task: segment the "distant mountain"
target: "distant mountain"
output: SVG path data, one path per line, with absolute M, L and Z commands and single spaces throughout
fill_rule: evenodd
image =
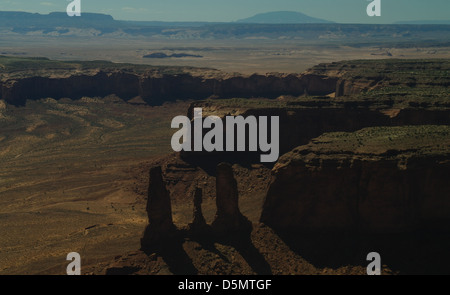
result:
M 67 25 L 84 27 L 83 26 L 101 24 L 113 25 L 117 23 L 112 16 L 104 14 L 90 13 L 84 13 L 79 17 L 68 17 L 65 12 L 54 12 L 47 14 L 7 11 L 0 11 L 0 26 L 7 26 L 22 27 L 31 26 L 63 26 Z
M 44 14 L 14 11 L 0 11 L 0 27 L 11 27 L 17 30 L 20 30 L 25 28 L 36 29 L 43 29 L 55 27 L 88 28 L 112 29 L 116 28 L 155 27 L 198 27 L 210 24 L 221 24 L 218 22 L 186 22 L 142 21 L 131 21 L 115 20 L 111 15 L 96 13 L 82 13 L 80 17 L 70 17 L 64 12 L 52 12 L 48 14 Z
M 200 27 L 205 25 L 209 25 L 226 24 L 226 22 L 207 22 L 179 21 L 119 21 L 124 24 L 135 27 Z
M 247 18 L 236 21 L 239 23 L 250 23 L 271 24 L 300 24 L 323 23 L 332 23 L 332 22 L 325 20 L 317 18 L 311 17 L 302 13 L 298 12 L 288 11 L 280 11 L 276 12 L 270 12 L 258 14 L 252 17 Z
M 332 23 L 295 12 L 277 12 L 262 14 L 238 22 L 226 23 L 198 22 L 125 21 L 121 20 L 115 20 L 112 16 L 104 14 L 82 13 L 81 17 L 70 17 L 64 12 L 58 12 L 47 14 L 20 12 L 10 12 L 0 11 L 0 31 L 3 37 L 9 35 L 13 38 L 16 34 L 36 36 L 92 37 L 105 36 L 123 38 L 130 36 L 139 36 L 149 38 L 177 39 L 181 40 L 192 39 L 203 39 L 207 40 L 218 39 L 292 39 L 317 40 L 321 42 L 325 40 L 341 41 L 347 44 L 371 43 L 380 45 L 386 42 L 395 42 L 396 46 L 417 46 L 417 43 L 423 41 L 422 46 L 450 46 L 450 25 L 444 24 L 391 24 L 387 25 L 373 24 L 342 24 Z
M 396 24 L 429 24 L 440 25 L 444 25 L 446 24 L 450 25 L 450 20 L 418 20 L 414 21 L 400 21 L 393 23 Z

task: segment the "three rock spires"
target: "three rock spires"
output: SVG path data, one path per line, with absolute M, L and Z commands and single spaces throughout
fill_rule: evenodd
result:
M 238 204 L 238 193 L 237 182 L 233 174 L 233 170 L 231 165 L 227 163 L 222 163 L 217 166 L 216 185 L 216 203 L 217 209 L 214 221 L 209 227 L 204 218 L 201 206 L 203 197 L 202 194 L 202 189 L 197 186 L 193 192 L 194 209 L 193 220 L 188 229 L 191 234 L 200 235 L 207 234 L 209 229 L 215 234 L 222 234 L 230 232 L 237 232 L 251 229 L 251 223 L 246 217 L 241 214 Z M 147 205 L 147 211 L 149 223 L 145 229 L 141 244 L 141 249 L 149 249 L 162 245 L 176 235 L 176 228 L 173 222 L 170 195 L 163 178 L 161 166 L 150 168 L 150 175 Z

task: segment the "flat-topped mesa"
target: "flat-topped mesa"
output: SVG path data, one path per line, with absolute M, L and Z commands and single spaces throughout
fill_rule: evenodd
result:
M 233 170 L 231 165 L 227 163 L 221 163 L 217 166 L 216 185 L 216 200 L 217 210 L 215 218 L 212 224 L 212 228 L 217 232 L 221 233 L 237 231 L 246 231 L 251 228 L 251 224 L 249 220 L 240 213 L 239 204 L 237 182 L 233 174 Z
M 193 200 L 194 206 L 193 221 L 190 225 L 189 223 L 189 229 L 194 233 L 201 233 L 205 231 L 207 227 L 207 224 L 204 218 L 202 211 L 202 207 L 201 207 L 203 199 L 202 193 L 202 189 L 198 187 L 196 187 L 193 193 Z
M 277 230 L 293 230 L 297 232 L 338 231 L 370 233 L 391 233 L 406 232 L 417 229 L 450 230 L 450 186 L 448 182 L 448 176 L 450 172 L 450 126 L 429 126 L 381 127 L 368 128 L 352 133 L 341 132 L 327 133 L 313 140 L 307 145 L 301 146 L 282 156 L 273 169 L 273 177 L 265 201 L 260 221 Z
M 162 170 L 160 166 L 150 168 L 150 175 L 149 184 L 147 205 L 146 209 L 148 216 L 149 223 L 146 228 L 142 239 L 141 240 L 141 248 L 144 250 L 151 249 L 162 244 L 173 235 L 176 229 L 173 223 L 170 195 L 166 187 L 162 174 Z

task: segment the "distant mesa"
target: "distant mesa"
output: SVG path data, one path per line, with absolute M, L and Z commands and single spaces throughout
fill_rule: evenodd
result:
M 188 22 L 138 21 L 115 20 L 111 15 L 90 13 L 82 13 L 81 17 L 71 18 L 64 12 L 44 14 L 22 12 L 0 11 L 0 29 L 3 37 L 8 35 L 12 38 L 17 35 L 48 36 L 52 38 L 57 36 L 74 37 L 97 37 L 106 36 L 114 38 L 126 38 L 132 36 L 173 40 L 250 39 L 295 40 L 299 39 L 310 40 L 332 40 L 349 41 L 353 44 L 362 43 L 372 43 L 379 44 L 381 39 L 397 44 L 401 42 L 402 46 L 417 47 L 419 42 L 425 46 L 448 46 L 450 25 L 442 24 L 411 24 L 407 25 L 401 24 L 340 24 L 317 18 L 311 17 L 299 12 L 285 11 L 263 13 L 233 22 Z M 144 58 L 199 58 L 199 56 L 181 53 L 167 56 L 160 54 L 147 56 Z M 195 54 L 201 52 L 185 49 L 178 49 L 190 53 Z M 174 52 L 164 49 L 155 49 L 170 54 Z
M 375 53 L 371 53 L 371 55 L 376 56 L 385 56 L 392 57 L 393 55 L 392 53 L 388 51 L 383 51 L 385 52 Z
M 9 26 L 16 27 L 25 27 L 32 26 L 49 28 L 52 27 L 61 27 L 69 25 L 79 27 L 83 27 L 95 25 L 105 27 L 116 26 L 121 23 L 117 21 L 110 15 L 98 13 L 83 13 L 80 18 L 72 18 L 68 17 L 66 12 L 52 12 L 48 14 L 31 13 L 18 11 L 0 11 L 0 26 L 5 27 Z
M 170 56 L 164 53 L 152 53 L 150 54 L 144 55 L 143 58 L 167 58 Z
M 270 12 L 258 14 L 252 17 L 247 18 L 243 19 L 237 21 L 237 23 L 249 23 L 270 24 L 295 24 L 318 23 L 333 23 L 333 22 L 322 19 L 311 17 L 302 13 L 298 12 L 290 11 L 279 11 L 277 12 Z
M 184 53 L 177 53 L 169 55 L 166 54 L 161 52 L 156 52 L 158 53 L 154 53 L 148 54 L 143 56 L 143 58 L 152 58 L 156 59 L 171 58 L 177 58 L 188 57 L 201 58 L 204 56 L 188 54 Z

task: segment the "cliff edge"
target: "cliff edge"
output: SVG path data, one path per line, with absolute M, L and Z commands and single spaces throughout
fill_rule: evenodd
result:
M 444 228 L 448 230 L 450 223 L 450 189 L 446 175 L 450 172 L 450 126 L 427 126 L 379 127 L 367 128 L 351 133 L 341 132 L 327 133 L 313 140 L 309 144 L 298 147 L 281 157 L 273 169 L 273 177 L 264 203 L 261 221 L 274 228 L 310 231 L 326 231 L 333 230 L 357 232 L 402 232 L 430 226 L 434 229 Z

